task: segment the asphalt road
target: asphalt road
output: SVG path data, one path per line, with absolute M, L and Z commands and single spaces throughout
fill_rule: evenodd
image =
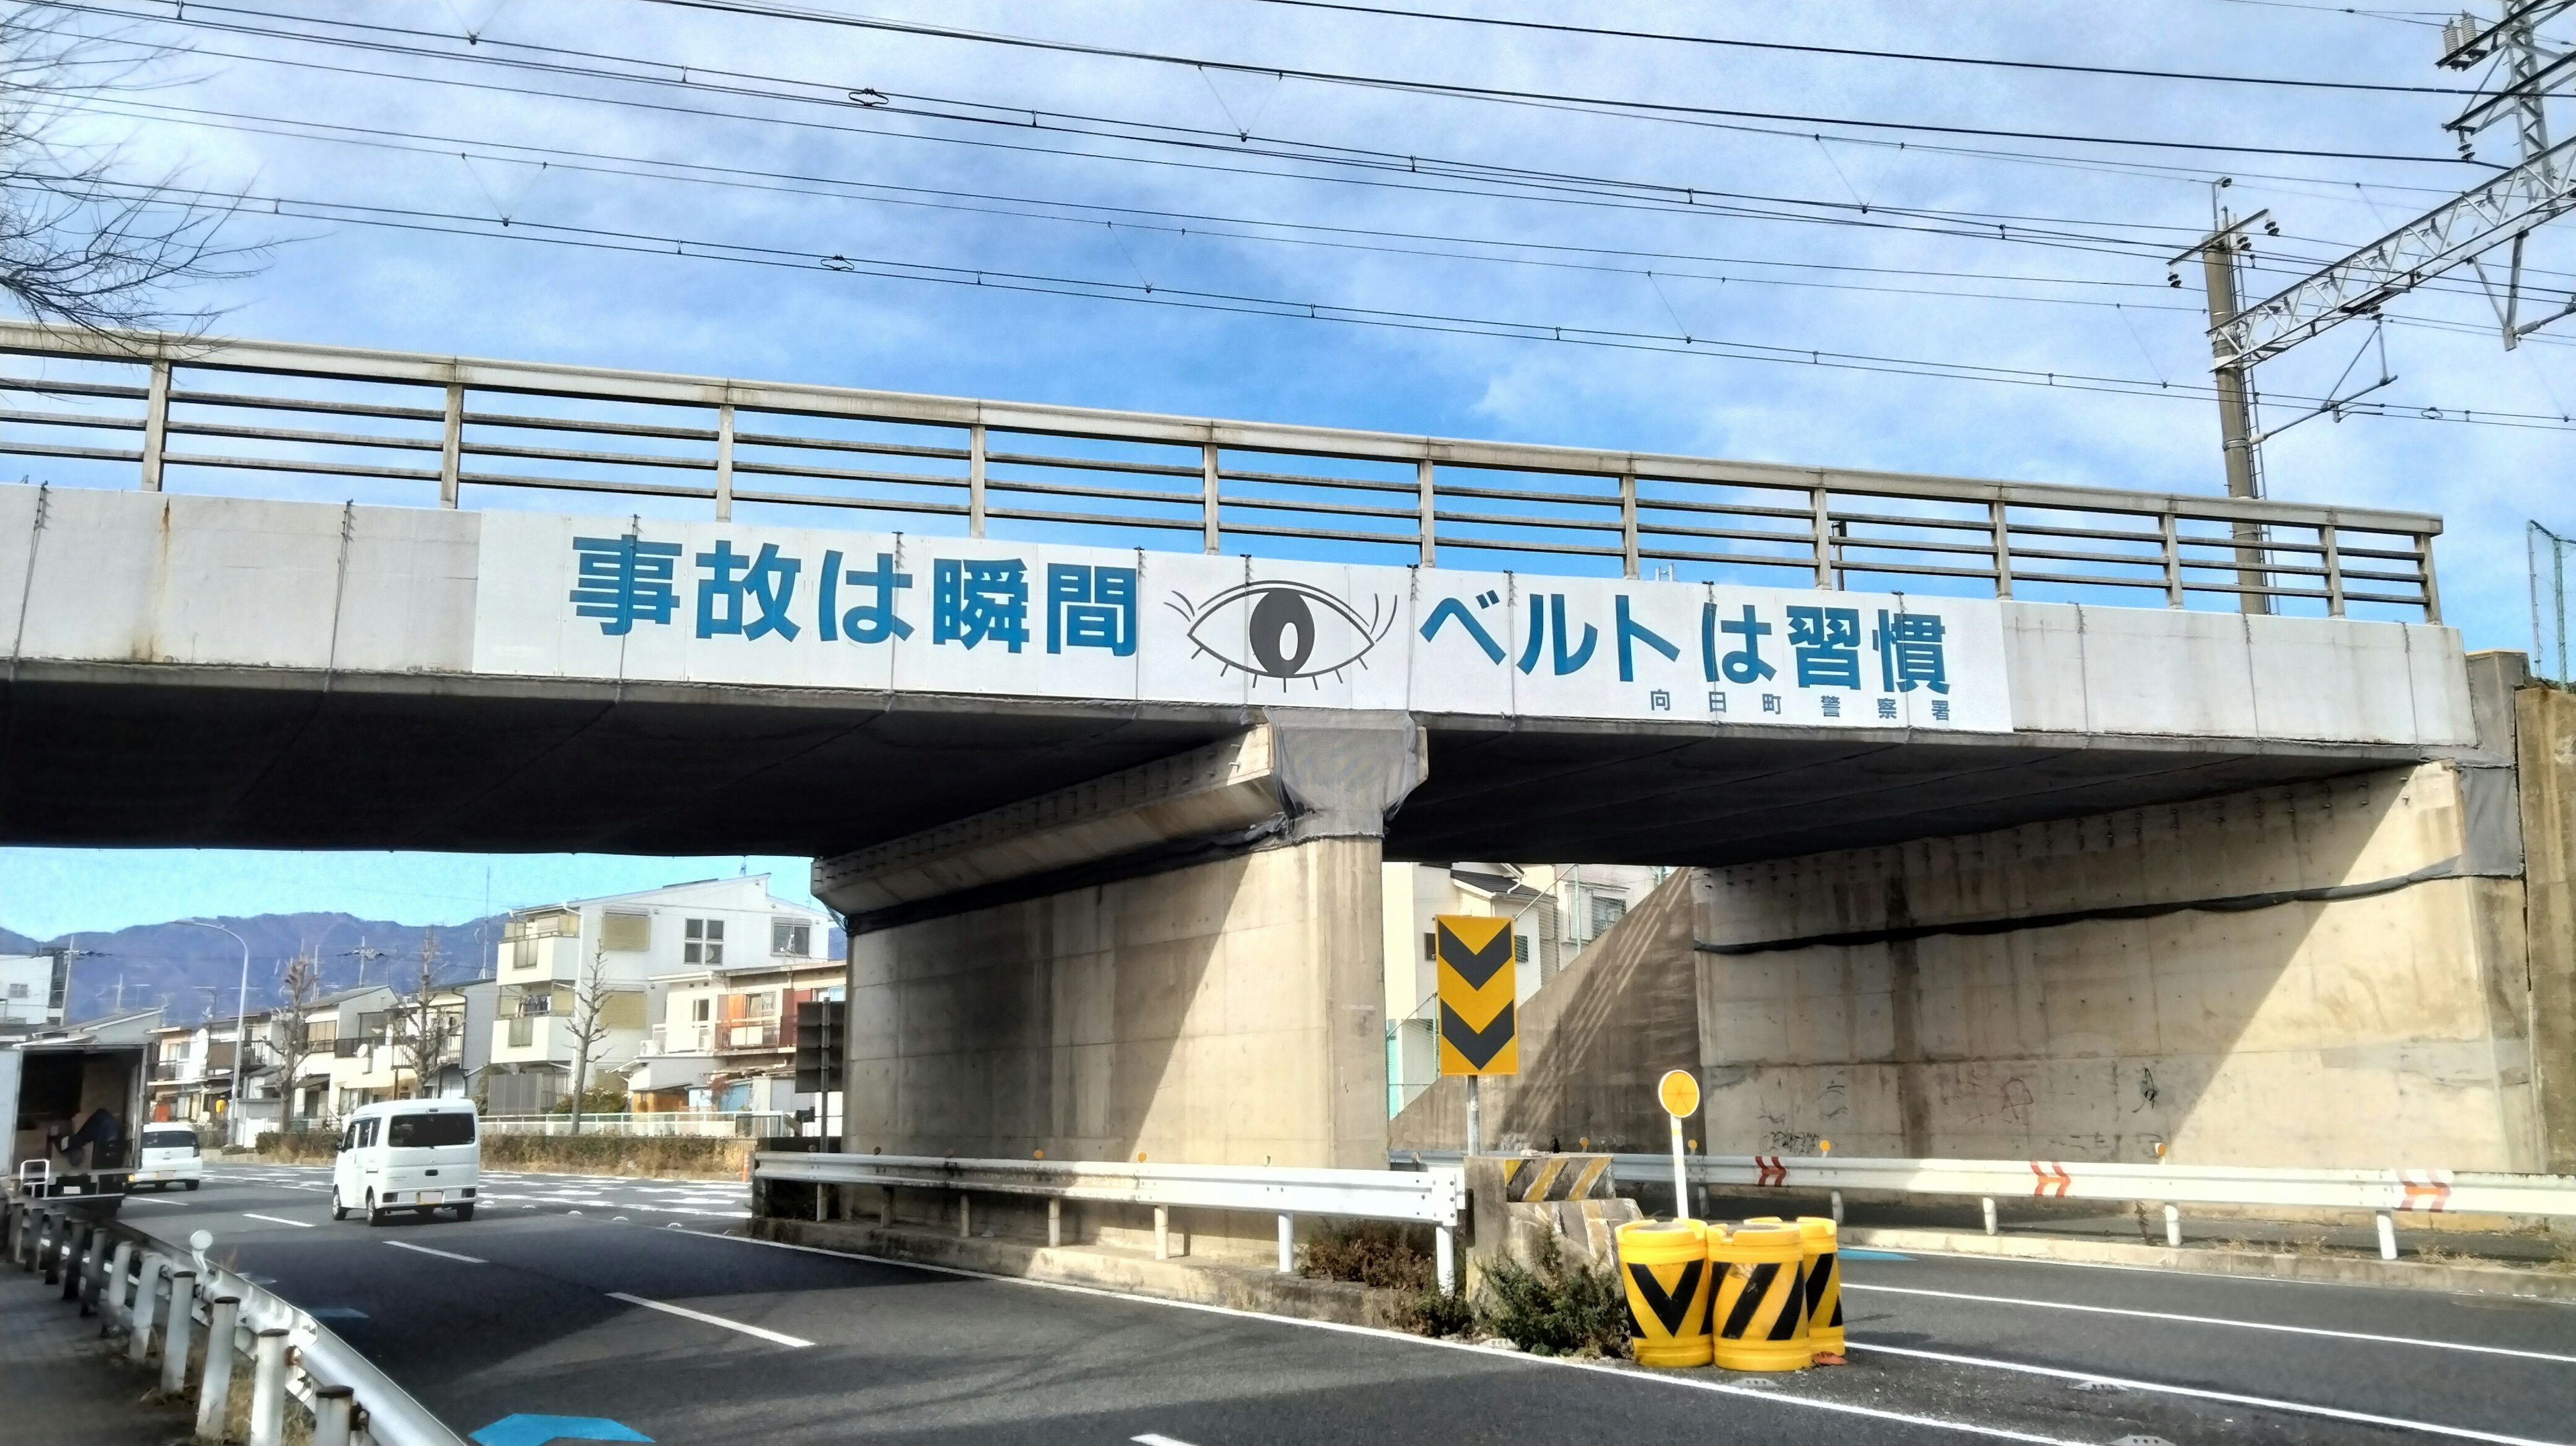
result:
M 2003 1440 L 2098 1443 L 2494 1441 L 2576 1443 L 2576 1306 L 1962 1258 L 1854 1253 L 1845 1264 L 1852 1365 L 1772 1377 L 1567 1364 L 1482 1348 L 800 1251 L 724 1234 L 744 1213 L 742 1186 L 487 1173 L 488 1205 L 473 1222 L 330 1223 L 319 1169 L 214 1170 L 201 1192 L 135 1197 L 125 1218 L 179 1237 L 202 1227 L 217 1237 L 213 1251 L 319 1316 L 465 1434 L 517 1413 L 608 1418 L 661 1443 L 996 1442 L 1243 1446 L 1259 1443 L 1873 1443 Z

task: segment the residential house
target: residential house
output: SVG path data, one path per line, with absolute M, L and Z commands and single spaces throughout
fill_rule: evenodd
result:
M 258 1044 L 267 1026 L 267 1012 L 262 1010 L 241 1021 L 230 1015 L 189 1024 L 166 1025 L 151 1030 L 152 1056 L 148 1118 L 155 1121 L 206 1122 L 221 1120 L 228 1112 L 235 1084 L 236 1023 L 246 1023 L 255 1042 L 250 1055 L 241 1061 L 243 1082 L 257 1098 L 257 1076 L 274 1065 Z
M 0 1034 L 22 1034 L 61 1026 L 64 1022 L 67 969 L 66 956 L 60 953 L 40 954 L 0 954 Z
M 629 1079 L 630 1097 L 637 1112 L 695 1108 L 791 1114 L 829 1103 L 835 1119 L 841 1109 L 837 1095 L 826 1103 L 795 1092 L 793 1060 L 798 1005 L 844 999 L 847 961 L 827 958 L 828 933 L 801 922 L 774 921 L 767 958 L 734 958 L 719 966 L 655 977 L 660 1009 Z
M 1672 872 L 1662 867 L 1623 865 L 1523 865 L 1477 862 L 1446 864 L 1384 864 L 1382 902 L 1389 1117 L 1437 1080 L 1438 1069 L 1435 941 L 1438 914 L 1510 917 L 1516 1000 L 1526 1002 Z
M 665 977 L 767 963 L 774 958 L 826 959 L 831 919 L 821 910 L 775 898 L 762 875 L 700 881 L 633 893 L 512 911 L 494 963 L 498 992 L 487 1068 L 478 1080 L 493 1115 L 549 1111 L 572 1090 L 584 1021 L 596 1013 L 587 1060 L 592 1079 L 628 1081 L 647 1045 Z M 711 1048 L 706 1075 L 684 1082 L 693 1063 L 662 1064 L 646 1072 L 658 1099 L 671 1087 L 703 1083 L 715 1069 Z M 719 1016 L 709 1013 L 710 1039 Z
M 495 983 L 486 980 L 432 988 L 425 1017 L 413 997 L 385 991 L 380 1008 L 360 1008 L 353 1030 L 337 1031 L 330 1049 L 329 1094 L 334 1116 L 377 1101 L 421 1096 L 464 1097 L 470 1093 L 475 1065 L 468 1058 L 469 1033 L 477 1021 L 484 1025 L 483 1040 L 476 1042 L 475 1054 L 488 1052 Z M 425 1062 L 430 1076 L 425 1089 L 417 1078 Z M 425 1023 L 429 1035 L 425 1045 L 416 1041 Z

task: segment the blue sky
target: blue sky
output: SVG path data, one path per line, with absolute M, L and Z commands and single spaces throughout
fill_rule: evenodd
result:
M 1495 30 L 1241 0 L 1078 0 L 935 4 L 831 0 L 826 10 L 1241 63 L 1833 119 L 1671 123 L 613 0 L 456 0 L 363 10 L 250 0 L 192 27 L 137 21 L 131 34 L 189 45 L 162 87 L 77 123 L 132 147 L 134 169 L 284 202 L 235 234 L 276 243 L 265 270 L 197 295 L 237 335 L 1922 472 L 2213 493 L 2222 485 L 2210 404 L 1310 322 L 534 244 L 524 222 L 1198 290 L 2175 382 L 2205 375 L 2197 275 L 2170 289 L 2164 263 L 2225 205 L 2272 211 L 2286 233 L 2259 253 L 2268 278 L 2368 239 L 2479 173 L 2452 165 L 1937 135 L 1856 124 L 1890 120 L 2031 132 L 2443 157 L 2452 97 L 2082 76 Z M 1476 13 L 1888 50 L 2439 86 L 2432 12 L 2349 13 L 2281 0 L 1964 0 L 1950 4 L 1516 3 Z M 499 906 L 731 872 L 744 861 L 0 850 L 0 923 L 39 935 L 208 911 L 326 908 L 435 923 Z M 2269 446 L 2268 487 L 2284 499 L 2440 510 L 2446 612 L 2474 647 L 2524 647 L 2523 519 L 2571 530 L 2564 430 L 2360 418 L 2300 425 Z M 2558 417 L 2576 397 L 2569 334 L 2501 349 L 2486 299 L 2461 284 L 2401 302 L 2385 335 L 2394 402 Z M 1554 199 L 1264 156 L 1287 143 L 1545 170 L 1595 193 Z M 2350 327 L 2265 369 L 2273 395 L 2314 395 L 2378 367 Z M 304 28 L 292 16 L 353 16 L 410 29 L 405 57 L 243 32 Z M 927 109 L 1000 120 L 1021 109 L 1167 128 L 1165 146 L 900 113 Z M 1601 203 L 1601 180 L 1786 199 L 1689 210 Z M 392 208 L 463 235 L 309 219 L 322 202 Z M 2533 249 L 2545 306 L 2571 285 L 2567 238 L 2543 235 Z M 567 64 L 693 80 L 688 88 L 564 75 Z M 749 860 L 789 881 L 802 861 Z

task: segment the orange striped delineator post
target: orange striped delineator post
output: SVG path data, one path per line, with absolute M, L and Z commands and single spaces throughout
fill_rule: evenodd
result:
M 1712 1360 L 1707 1310 L 1711 1293 L 1710 1231 L 1698 1222 L 1684 1219 L 1669 1222 L 1639 1221 L 1621 1225 L 1616 1232 L 1617 1254 L 1629 1311 L 1632 1352 L 1639 1364 L 1662 1367 L 1705 1366 Z
M 1809 1338 L 1802 1235 L 1796 1226 L 1748 1224 L 1730 1231 L 1712 1231 L 1708 1238 L 1709 1260 L 1720 1273 L 1710 1307 L 1714 1364 L 1732 1370 L 1777 1371 L 1803 1369 L 1811 1365 L 1814 1348 Z

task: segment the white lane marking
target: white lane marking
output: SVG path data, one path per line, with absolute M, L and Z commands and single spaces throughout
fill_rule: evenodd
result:
M 2099 1382 L 2128 1389 L 2222 1402 L 2246 1407 L 2317 1416 L 2506 1446 L 2567 1446 L 2563 1443 L 2394 1417 L 2327 1406 L 2113 1376 L 2097 1372 L 2072 1370 L 1871 1343 L 1855 1339 L 1848 1342 L 1852 1348 L 1890 1355 L 2083 1382 Z
M 145 1203 L 172 1206 L 181 1206 L 191 1202 L 171 1199 L 159 1196 L 129 1195 L 126 1198 L 128 1203 Z
M 683 1307 L 619 1292 L 608 1292 L 609 1297 L 640 1306 L 729 1329 L 793 1348 L 810 1347 L 813 1341 Z
M 480 1258 L 400 1241 L 384 1241 L 389 1246 L 460 1262 L 481 1265 L 489 1262 Z
M 2576 1364 L 2576 1355 L 2256 1321 L 2239 1320 L 2056 1301 L 1846 1282 L 1843 1290 L 1918 1296 L 2161 1320 L 2197 1325 L 2245 1328 L 2368 1342 L 2472 1352 L 2572 1364 Z
M 299 1221 L 251 1212 L 242 1212 L 245 1218 L 298 1228 L 313 1228 L 313 1222 Z
M 1662 1385 L 1746 1398 L 1784 1406 L 1952 1431 L 1983 1438 L 2048 1446 L 2095 1446 L 2089 1439 L 2057 1437 L 1834 1400 L 1780 1394 L 1775 1390 L 1604 1365 L 1575 1359 L 1497 1352 L 1483 1346 L 1340 1322 L 1286 1317 L 1219 1305 L 1138 1295 L 1103 1288 L 993 1274 L 959 1267 L 926 1264 L 736 1235 L 692 1232 L 694 1238 L 734 1242 L 1037 1289 L 1119 1300 L 1136 1304 L 1218 1315 L 1272 1325 L 1354 1335 L 1417 1346 L 1467 1352 L 1487 1361 L 1594 1372 L 1620 1381 Z M 2522 1446 L 2561 1446 L 2557 1443 L 2518 1443 Z
M 1131 1437 L 1130 1440 L 1138 1446 L 1193 1446 L 1190 1443 L 1156 1433 L 1148 1432 Z

